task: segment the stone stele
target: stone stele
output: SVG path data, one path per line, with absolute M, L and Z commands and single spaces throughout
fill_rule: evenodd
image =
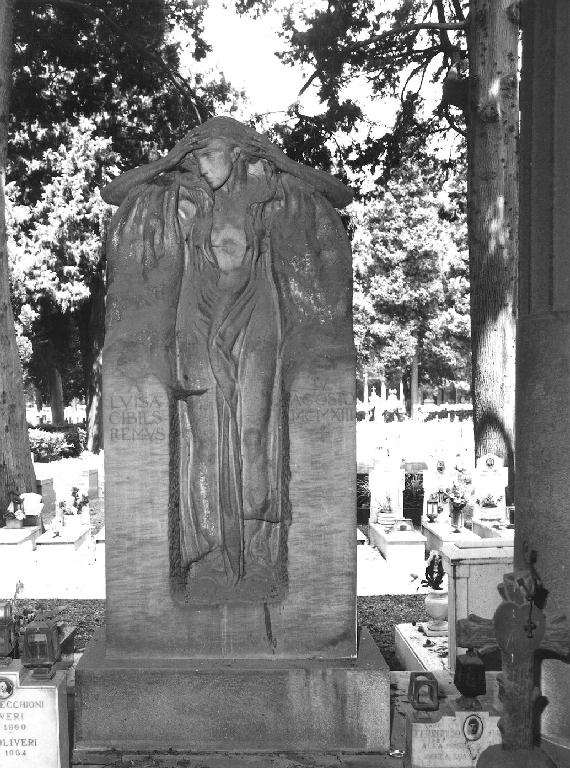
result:
M 103 190 L 103 198 L 119 206 L 111 224 L 107 251 L 109 267 L 104 375 L 107 608 L 106 631 L 88 648 L 77 671 L 75 760 L 86 762 L 92 750 L 161 751 L 339 750 L 380 751 L 388 750 L 389 684 L 386 664 L 368 636 L 357 650 L 356 619 L 355 361 L 352 334 L 351 250 L 337 210 L 350 202 L 351 192 L 333 177 L 292 161 L 260 134 L 229 118 L 213 118 L 188 134 L 165 157 L 125 173 Z

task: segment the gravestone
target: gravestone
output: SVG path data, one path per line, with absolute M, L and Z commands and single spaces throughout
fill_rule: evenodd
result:
M 400 461 L 394 449 L 390 450 L 386 445 L 375 450 L 373 465 L 369 472 L 370 504 L 371 522 L 378 523 L 391 522 L 395 519 L 403 517 L 403 509 L 402 496 L 404 484 L 404 474 L 400 467 Z
M 414 712 L 409 715 L 406 726 L 406 754 L 403 768 L 473 768 L 481 754 L 489 747 L 500 743 L 500 733 L 497 724 L 499 720 L 498 712 L 490 706 L 490 711 L 471 712 L 462 710 L 455 702 L 451 702 L 439 712 Z
M 506 487 L 508 483 L 508 467 L 504 466 L 503 459 L 493 454 L 482 455 L 477 461 L 473 477 L 473 492 L 475 500 L 473 519 L 485 521 L 506 521 Z
M 6 665 L 0 665 L 0 764 L 5 768 L 69 768 L 69 758 L 66 672 L 56 671 L 51 679 L 39 681 L 35 679 L 23 667 L 18 659 Z
M 457 473 L 451 469 L 448 462 L 441 458 L 438 458 L 428 472 L 424 472 L 423 520 L 427 520 L 427 504 L 431 497 L 435 496 L 438 502 L 438 518 L 441 522 L 449 519 L 449 497 L 456 482 L 457 478 Z
M 351 193 L 333 178 L 292 162 L 261 135 L 229 118 L 214 118 L 189 134 L 165 158 L 122 175 L 102 193 L 109 202 L 122 203 L 110 228 L 106 347 L 103 354 L 107 603 L 106 634 L 99 633 L 77 666 L 75 762 L 86 762 L 94 750 L 208 752 L 327 750 L 383 751 L 388 749 L 388 668 L 366 632 L 357 650 L 356 622 L 355 447 L 355 375 L 351 312 L 351 260 L 347 238 L 335 207 L 347 204 Z
M 499 725 L 502 736 L 502 744 L 489 746 L 481 755 L 477 764 L 481 768 L 557 768 L 557 765 L 540 746 L 540 729 L 537 716 L 548 702 L 542 701 L 535 671 L 535 656 L 539 652 L 567 659 L 570 648 L 570 630 L 564 614 L 546 612 L 545 607 L 548 594 L 535 568 L 536 551 L 524 550 L 527 568 L 505 574 L 502 583 L 497 586 L 502 600 L 491 621 L 473 614 L 457 623 L 458 640 L 462 646 L 484 650 L 500 649 L 502 672 L 499 678 L 499 697 L 504 707 Z
M 43 509 L 44 522 L 50 522 L 55 514 L 56 497 L 53 485 L 53 478 L 44 478 L 36 480 L 37 492 L 41 495 L 44 506 Z
M 98 469 L 86 469 L 81 472 L 81 487 L 88 496 L 90 503 L 98 499 L 99 495 L 99 484 Z
M 449 666 L 453 672 L 457 653 L 463 653 L 466 649 L 457 644 L 456 621 L 466 619 L 471 613 L 491 619 L 500 602 L 500 597 L 495 586 L 500 582 L 505 572 L 513 566 L 514 550 L 512 543 L 497 539 L 481 539 L 478 543 L 466 542 L 469 546 L 462 547 L 448 542 L 442 549 L 443 564 L 448 577 L 449 606 L 448 615 Z M 487 659 L 487 669 L 496 669 L 495 659 Z

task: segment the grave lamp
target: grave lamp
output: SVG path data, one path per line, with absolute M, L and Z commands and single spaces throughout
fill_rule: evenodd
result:
M 36 618 L 25 627 L 21 655 L 23 666 L 30 668 L 51 668 L 55 662 L 59 660 L 61 656 L 60 636 L 58 624 L 50 618 L 41 616 Z
M 12 611 L 12 605 L 10 601 L 0 603 L 0 657 L 7 657 L 12 655 L 16 646 L 15 623 Z
M 463 708 L 470 710 L 481 710 L 481 704 L 476 697 L 486 694 L 485 665 L 478 651 L 472 648 L 468 648 L 467 653 L 456 656 L 456 667 L 454 677 L 454 684 L 458 690 L 462 695 L 458 700 L 458 704 Z
M 426 511 L 427 517 L 430 522 L 433 522 L 437 519 L 439 503 L 437 494 L 431 494 L 428 498 L 426 506 Z

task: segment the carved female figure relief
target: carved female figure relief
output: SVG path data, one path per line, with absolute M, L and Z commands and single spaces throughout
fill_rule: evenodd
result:
M 129 322 L 118 306 L 122 274 L 138 280 L 140 293 L 156 310 L 144 320 L 146 332 L 133 328 L 153 371 L 163 382 L 171 403 L 171 488 L 169 517 L 171 574 L 174 591 L 188 603 L 276 600 L 283 596 L 287 582 L 287 532 L 291 517 L 288 500 L 287 405 L 288 387 L 295 368 L 338 346 L 350 311 L 350 252 L 341 222 L 331 203 L 344 206 L 351 198 L 350 192 L 334 178 L 291 161 L 262 135 L 230 118 L 214 118 L 191 132 L 162 159 L 125 173 L 106 187 L 103 199 L 121 206 L 113 221 L 109 239 L 110 268 L 108 345 Z

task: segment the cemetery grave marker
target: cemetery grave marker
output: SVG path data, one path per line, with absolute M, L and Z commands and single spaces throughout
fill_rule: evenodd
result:
M 535 553 L 529 552 L 528 569 L 506 574 L 498 589 L 503 601 L 496 610 L 493 620 L 487 620 L 474 615 L 457 623 L 458 643 L 466 647 L 478 648 L 483 652 L 497 647 L 501 650 L 502 672 L 499 678 L 499 696 L 503 704 L 503 713 L 499 725 L 502 735 L 502 745 L 487 748 L 479 760 L 477 768 L 555 768 L 554 762 L 540 749 L 536 719 L 536 707 L 540 694 L 535 683 L 535 656 L 538 651 L 547 651 L 563 657 L 567 656 L 570 649 L 570 631 L 565 616 L 560 614 L 550 615 L 544 612 L 547 593 L 535 569 Z
M 55 672 L 51 680 L 34 680 L 29 671 L 23 669 L 20 660 L 11 660 L 8 665 L 0 664 L 0 764 L 5 768 L 69 768 L 69 753 L 66 674 L 62 671 Z
M 76 763 L 85 762 L 97 750 L 200 752 L 387 750 L 389 743 L 389 674 L 369 634 L 363 631 L 357 648 L 356 613 L 356 524 L 355 373 L 351 310 L 351 262 L 348 240 L 334 205 L 344 206 L 352 196 L 338 180 L 291 161 L 262 135 L 230 118 L 214 118 L 195 129 L 161 160 L 128 172 L 103 189 L 104 198 L 120 206 L 110 227 L 107 326 L 103 363 L 105 435 L 106 632 L 97 634 L 76 669 Z

